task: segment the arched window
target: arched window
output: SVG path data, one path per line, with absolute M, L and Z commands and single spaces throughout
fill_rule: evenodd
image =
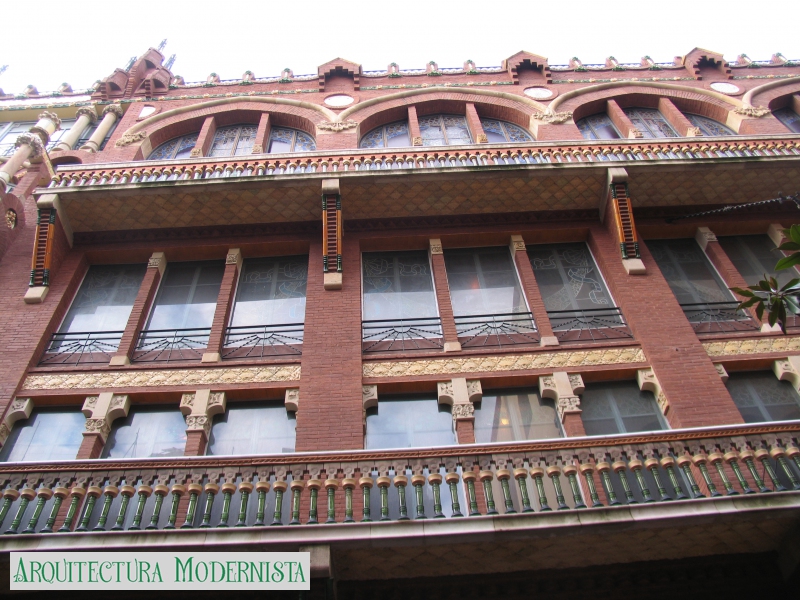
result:
M 637 129 L 642 132 L 644 138 L 662 138 L 679 137 L 677 133 L 658 110 L 647 108 L 625 108 L 624 111 L 626 115 Z
M 719 122 L 703 116 L 688 113 L 684 115 L 692 124 L 694 126 L 699 128 L 704 136 L 708 136 L 712 137 L 717 136 L 724 136 L 735 135 L 735 132 Z
M 800 133 L 800 115 L 790 108 L 783 108 L 773 112 L 774 116 L 780 120 L 789 130 L 796 133 Z
M 199 132 L 190 134 L 175 138 L 164 143 L 157 147 L 147 158 L 147 160 L 156 160 L 180 158 L 189 158 L 198 138 Z
M 403 147 L 411 146 L 407 121 L 401 121 L 375 128 L 362 138 L 359 147 L 364 148 Z
M 525 142 L 533 140 L 532 136 L 522 128 L 516 125 L 507 122 L 491 119 L 481 119 L 481 124 L 489 142 L 499 143 L 516 142 Z
M 277 153 L 300 152 L 314 151 L 316 147 L 314 139 L 309 135 L 301 131 L 287 128 L 272 128 L 270 135 L 270 140 L 268 153 Z
M 465 116 L 449 115 L 433 115 L 423 117 L 419 119 L 419 125 L 422 138 L 423 146 L 436 146 L 470 144 L 472 140 Z
M 258 126 L 249 124 L 242 124 L 240 125 L 228 126 L 217 129 L 208 154 L 209 157 L 235 156 L 251 154 L 255 140 Z
M 582 119 L 577 122 L 577 126 L 585 139 L 617 139 L 622 137 L 609 117 L 605 114 L 600 113 Z

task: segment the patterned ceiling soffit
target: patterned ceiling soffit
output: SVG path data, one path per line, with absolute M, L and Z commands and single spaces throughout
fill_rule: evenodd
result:
M 601 365 L 637 363 L 645 363 L 644 352 L 639 348 L 618 348 L 605 350 L 566 352 L 544 352 L 534 354 L 429 360 L 367 363 L 363 365 L 363 376 L 369 378 L 392 377 L 401 377 L 448 374 L 498 372 Z
M 720 356 L 727 356 L 761 354 L 792 352 L 800 351 L 800 337 L 768 337 L 759 339 L 729 340 L 725 341 L 704 343 L 703 345 L 708 355 L 713 357 Z
M 280 366 L 249 367 L 237 368 L 166 370 L 155 369 L 146 371 L 93 372 L 35 375 L 28 376 L 23 387 L 28 390 L 89 389 L 99 389 L 178 386 L 183 387 L 192 386 L 300 381 L 300 365 Z

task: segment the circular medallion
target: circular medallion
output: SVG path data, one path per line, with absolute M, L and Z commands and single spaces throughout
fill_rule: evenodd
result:
M 549 99 L 554 95 L 553 91 L 547 88 L 543 87 L 531 87 L 524 90 L 524 94 L 530 97 L 538 100 Z
M 338 108 L 348 106 L 354 102 L 354 98 L 348 95 L 344 94 L 336 94 L 325 98 L 324 102 L 329 106 Z
M 710 84 L 711 89 L 726 94 L 737 94 L 741 91 L 739 87 L 731 83 L 723 82 L 715 82 Z

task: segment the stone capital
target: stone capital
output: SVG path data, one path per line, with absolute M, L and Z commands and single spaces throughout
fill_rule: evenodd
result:
M 371 408 L 377 407 L 378 403 L 378 394 L 376 385 L 362 385 L 362 405 L 364 410 Z
M 164 252 L 154 252 L 151 256 L 148 262 L 147 268 L 157 268 L 162 276 L 163 276 L 166 267 L 167 261 L 166 257 Z
M 112 114 L 118 119 L 122 117 L 124 113 L 122 108 L 120 104 L 110 104 L 103 109 L 102 114 L 104 117 L 108 114 Z
M 130 397 L 125 394 L 115 394 L 111 392 L 103 392 L 96 396 L 87 396 L 81 410 L 86 417 L 85 433 L 99 434 L 104 443 L 110 432 L 111 423 L 118 418 L 127 416 L 130 409 Z
M 718 240 L 715 234 L 707 227 L 698 227 L 695 234 L 695 239 L 703 251 L 705 251 L 709 242 L 717 242 Z
M 800 356 L 791 356 L 784 359 L 779 359 L 773 362 L 772 368 L 774 375 L 780 380 L 789 381 L 796 390 L 800 390 Z
M 241 270 L 242 265 L 243 261 L 241 250 L 238 248 L 232 248 L 227 251 L 226 261 L 226 265 L 236 265 L 237 270 Z
M 665 416 L 669 409 L 669 403 L 662 389 L 659 381 L 652 368 L 646 368 L 637 370 L 637 380 L 640 390 L 652 392 L 655 397 L 659 407 Z
M 299 388 L 290 388 L 285 391 L 284 401 L 285 407 L 288 412 L 298 412 L 299 408 L 299 400 L 300 392 Z
M 19 135 L 16 140 L 15 147 L 18 148 L 23 145 L 27 145 L 31 148 L 31 152 L 29 156 L 30 159 L 34 159 L 40 156 L 44 153 L 44 144 L 40 136 L 34 133 L 27 132 Z
M 203 431 L 208 439 L 211 428 L 212 419 L 214 415 L 224 413 L 226 405 L 226 394 L 223 392 L 213 392 L 209 389 L 202 389 L 192 393 L 187 393 L 182 396 L 179 408 L 182 414 L 184 414 L 187 426 L 187 431 Z
M 542 398 L 554 399 L 561 422 L 567 413 L 581 413 L 579 394 L 583 393 L 585 388 L 582 378 L 579 374 L 570 374 L 562 371 L 547 375 L 539 378 L 539 392 Z
M 467 380 L 464 378 L 455 378 L 451 380 L 437 383 L 438 403 L 452 406 L 452 414 L 454 420 L 474 418 L 474 409 L 473 402 L 479 402 L 482 398 L 482 388 L 479 380 Z
M 18 398 L 13 400 L 8 408 L 5 416 L 0 423 L 0 446 L 4 445 L 16 421 L 29 418 L 32 412 L 34 405 L 31 398 Z
M 92 105 L 92 107 L 83 107 L 79 108 L 76 112 L 76 117 L 78 118 L 84 116 L 89 119 L 90 123 L 94 124 L 97 120 L 97 114 L 95 109 Z
M 516 255 L 516 252 L 526 252 L 526 246 L 523 237 L 520 235 L 515 234 L 511 236 L 510 243 L 509 245 L 512 257 Z
M 429 244 L 430 254 L 434 255 L 439 254 L 439 255 L 443 254 L 443 249 L 441 240 L 437 238 L 429 238 Z

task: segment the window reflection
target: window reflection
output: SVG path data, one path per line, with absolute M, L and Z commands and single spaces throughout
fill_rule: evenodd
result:
M 14 425 L 10 434 L 0 451 L 0 461 L 8 462 L 63 460 L 75 460 L 83 438 L 82 434 L 87 420 L 78 408 L 69 410 L 35 410 L 28 419 L 17 421 Z
M 585 139 L 617 139 L 622 137 L 609 117 L 605 114 L 601 113 L 587 117 L 578 121 L 576 124 Z
M 308 261 L 308 256 L 289 256 L 252 259 L 245 259 L 239 282 L 231 323 L 231 327 L 296 323 L 303 323 L 305 314 Z
M 732 301 L 733 297 L 705 254 L 694 239 L 675 239 L 671 240 L 648 240 L 647 246 L 680 304 L 690 304 L 724 302 Z
M 667 428 L 661 412 L 652 393 L 640 390 L 635 382 L 613 382 L 609 383 L 598 383 L 587 386 L 581 398 L 582 419 L 587 435 L 604 435 L 642 431 L 662 430 Z
M 586 244 L 582 242 L 548 245 L 530 245 L 527 252 L 547 311 L 580 310 L 588 310 L 613 306 L 608 289 Z
M 151 313 L 147 329 L 152 330 L 198 328 L 211 327 L 225 265 L 222 261 L 202 262 L 172 263 L 168 265 Z
M 183 416 L 176 406 L 163 406 L 161 407 L 132 407 L 127 417 L 118 419 L 113 422 L 111 432 L 103 452 L 102 458 L 131 458 L 183 456 L 185 451 L 186 433 L 186 424 Z
M 452 115 L 433 115 L 419 118 L 419 124 L 423 146 L 435 146 L 468 144 L 472 143 L 472 140 L 467 123 L 466 118 L 462 116 Z
M 797 276 L 797 271 L 793 269 L 787 269 L 779 271 L 774 270 L 776 263 L 785 256 L 775 245 L 767 234 L 761 235 L 737 236 L 726 236 L 718 238 L 720 244 L 748 285 L 755 285 L 763 278 L 764 274 L 776 278 L 781 287 Z
M 537 390 L 510 390 L 506 391 L 484 393 L 482 400 L 476 405 L 474 426 L 476 443 L 484 443 L 553 438 L 562 436 L 553 400 L 540 398 Z
M 207 452 L 210 455 L 240 455 L 290 453 L 295 451 L 295 415 L 287 412 L 283 402 L 252 402 L 229 405 L 225 413 L 214 416 Z
M 439 404 L 436 397 L 426 396 L 406 396 L 401 398 L 387 399 L 380 398 L 377 408 L 367 409 L 365 445 L 366 449 L 425 447 L 456 444 L 456 439 L 450 407 Z
M 502 314 L 527 312 L 527 306 L 522 293 L 516 271 L 508 247 L 446 250 L 444 255 L 453 308 L 455 316 Z
M 788 381 L 779 381 L 773 373 L 767 372 L 759 373 L 732 373 L 725 384 L 745 422 L 750 423 L 800 419 L 800 395 Z
M 428 254 L 424 251 L 411 251 L 407 252 L 390 252 L 364 253 L 362 257 L 363 283 L 363 320 L 376 320 L 437 317 L 437 307 Z

